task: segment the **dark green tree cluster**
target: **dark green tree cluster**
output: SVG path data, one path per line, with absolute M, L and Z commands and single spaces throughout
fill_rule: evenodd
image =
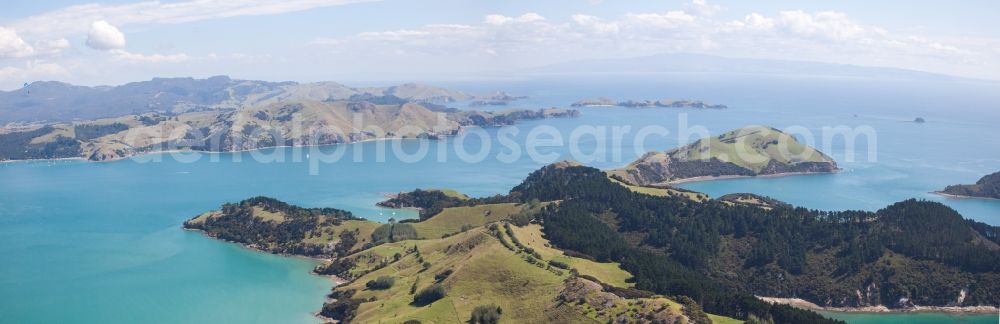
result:
M 118 133 L 130 129 L 127 125 L 120 123 L 114 123 L 110 124 L 82 124 L 74 126 L 75 138 L 79 140 L 88 140 L 101 137 L 112 134 Z
M 383 290 L 391 288 L 395 284 L 395 279 L 389 276 L 380 276 L 374 280 L 368 281 L 366 284 L 366 288 L 374 290 Z
M 380 244 L 390 242 L 395 242 L 405 240 L 418 239 L 417 231 L 413 225 L 408 223 L 390 223 L 388 224 L 384 224 L 375 229 L 372 234 L 372 239 L 375 244 Z
M 202 230 L 213 236 L 224 240 L 246 244 L 253 244 L 258 248 L 277 253 L 284 253 L 311 256 L 324 255 L 324 246 L 302 242 L 307 234 L 323 235 L 318 231 L 321 227 L 339 224 L 343 221 L 357 219 L 350 212 L 332 208 L 305 208 L 294 206 L 272 198 L 264 197 L 255 197 L 233 204 L 224 204 L 220 215 L 208 218 L 202 222 L 185 221 L 185 228 Z M 284 215 L 284 221 L 277 222 L 254 216 L 253 211 L 254 206 L 267 211 Z
M 480 305 L 473 310 L 468 323 L 473 324 L 494 324 L 498 323 L 502 314 L 502 310 L 499 306 L 493 305 Z
M 411 192 L 401 193 L 394 197 L 385 201 L 378 203 L 379 206 L 390 208 L 420 208 L 419 214 L 420 220 L 425 220 L 440 212 L 445 208 L 461 205 L 464 200 L 450 196 L 439 190 L 427 190 L 417 189 Z
M 351 298 L 355 292 L 351 289 L 346 291 L 335 291 L 328 296 L 335 301 L 325 303 L 320 311 L 320 315 L 340 321 L 344 323 L 350 323 L 354 318 L 360 305 L 364 300 Z
M 420 306 L 430 304 L 446 296 L 446 291 L 444 287 L 440 284 L 436 283 L 432 285 L 421 290 L 414 295 L 413 304 Z
M 51 142 L 31 144 L 32 140 L 37 137 L 51 133 L 55 130 L 50 126 L 45 126 L 31 131 L 15 132 L 4 134 L 0 134 L 0 161 L 9 160 L 43 159 L 64 158 L 79 157 L 81 153 L 79 141 L 75 139 L 59 135 Z
M 949 303 L 963 286 L 947 282 L 947 273 L 960 272 L 971 286 L 967 304 L 996 304 L 1000 298 L 991 292 L 1000 286 L 1000 252 L 990 238 L 998 232 L 996 227 L 964 220 L 953 210 L 941 204 L 914 200 L 901 202 L 874 213 L 860 211 L 824 212 L 778 205 L 769 209 L 711 201 L 702 203 L 676 197 L 657 197 L 633 192 L 608 180 L 602 171 L 584 167 L 546 167 L 530 175 L 525 182 L 512 190 L 511 196 L 522 200 L 561 201 L 542 210 L 540 214 L 546 236 L 558 247 L 590 256 L 600 261 L 615 261 L 635 276 L 638 288 L 665 294 L 689 296 L 710 312 L 744 318 L 751 315 L 781 323 L 825 321 L 815 313 L 771 305 L 757 300 L 752 294 L 781 294 L 770 290 L 759 291 L 760 287 L 781 286 L 783 281 L 757 278 L 733 279 L 718 276 L 730 269 L 720 269 L 712 260 L 726 260 L 741 263 L 748 270 L 778 269 L 788 275 L 819 279 L 827 274 L 807 273 L 808 255 L 835 254 L 839 275 L 857 275 L 876 266 L 876 261 L 889 253 L 905 256 L 917 264 L 939 265 L 937 274 L 920 276 L 923 280 L 910 280 L 926 270 L 888 265 L 870 276 L 886 280 L 874 282 L 882 293 L 875 301 L 894 306 L 899 298 L 925 294 L 933 297 L 923 300 L 940 306 Z M 792 287 L 791 292 L 821 304 L 830 296 L 826 286 Z M 728 253 L 727 260 L 721 255 L 723 238 L 751 244 L 749 254 Z M 834 287 L 853 292 L 856 287 Z M 947 294 L 937 291 L 954 290 Z

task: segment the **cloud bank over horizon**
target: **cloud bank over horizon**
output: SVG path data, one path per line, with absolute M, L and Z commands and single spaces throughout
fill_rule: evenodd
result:
M 7 89 L 31 80 L 54 79 L 85 84 L 105 84 L 160 76 L 230 74 L 247 77 L 305 81 L 321 79 L 361 79 L 423 77 L 465 77 L 589 59 L 613 59 L 669 53 L 690 53 L 746 58 L 807 61 L 898 68 L 985 79 L 1000 80 L 1000 39 L 980 33 L 949 34 L 922 32 L 926 27 L 892 28 L 855 18 L 844 11 L 789 8 L 775 11 L 735 9 L 704 0 L 694 0 L 661 10 L 604 9 L 605 3 L 550 8 L 504 8 L 507 13 L 457 8 L 453 14 L 387 22 L 375 15 L 386 11 L 370 10 L 367 17 L 351 14 L 352 22 L 337 13 L 402 5 L 397 1 L 320 0 L 269 1 L 257 0 L 223 1 L 205 0 L 164 3 L 152 1 L 115 5 L 85 4 L 47 10 L 8 21 L 0 20 L 0 88 Z

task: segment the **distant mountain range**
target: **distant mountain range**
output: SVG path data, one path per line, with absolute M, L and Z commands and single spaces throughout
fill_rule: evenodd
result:
M 232 79 L 227 76 L 216 76 L 205 79 L 185 78 L 155 78 L 149 81 L 135 82 L 117 86 L 79 86 L 53 81 L 34 82 L 21 89 L 10 91 L 0 91 L 0 124 L 19 122 L 59 122 L 94 119 L 155 112 L 172 114 L 203 110 L 232 109 L 290 101 L 325 101 L 349 99 L 353 96 L 387 97 L 392 96 L 412 102 L 437 103 L 474 99 L 475 96 L 459 91 L 412 83 L 386 87 L 354 88 L 336 82 L 298 83 Z
M 598 74 L 649 74 L 672 73 L 719 73 L 828 76 L 906 79 L 943 80 L 968 80 L 959 77 L 919 71 L 894 68 L 874 67 L 805 61 L 735 58 L 698 54 L 660 54 L 656 55 L 627 58 L 583 60 L 549 65 L 527 70 L 522 73 L 533 75 L 575 75 Z

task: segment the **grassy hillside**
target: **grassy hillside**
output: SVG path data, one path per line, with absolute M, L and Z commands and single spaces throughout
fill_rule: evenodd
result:
M 616 177 L 628 183 L 645 185 L 662 184 L 687 179 L 703 177 L 768 175 L 772 174 L 814 172 L 831 172 L 837 169 L 836 164 L 831 158 L 813 148 L 799 142 L 792 136 L 773 128 L 761 126 L 753 126 L 734 130 L 717 136 L 701 139 L 693 143 L 666 152 L 650 152 L 623 168 L 609 172 Z
M 255 198 L 195 217 L 184 226 L 206 231 L 210 235 L 269 251 L 333 259 L 316 269 L 317 273 L 338 275 L 353 281 L 334 290 L 333 301 L 322 307 L 324 316 L 366 322 L 374 320 L 440 322 L 463 322 L 474 315 L 521 321 L 596 322 L 654 320 L 692 322 L 731 321 L 707 315 L 703 310 L 745 319 L 756 317 L 780 323 L 835 323 L 812 312 L 764 302 L 753 296 L 795 297 L 828 307 L 882 306 L 903 309 L 919 306 L 995 306 L 1000 285 L 1000 228 L 968 220 L 942 204 L 915 200 L 902 201 L 875 212 L 859 211 L 825 212 L 796 208 L 766 197 L 742 194 L 703 200 L 662 189 L 623 184 L 602 171 L 569 163 L 559 163 L 534 172 L 507 195 L 485 198 L 457 198 L 439 191 L 413 191 L 400 201 L 439 207 L 439 211 L 416 222 L 379 224 L 356 219 L 347 212 L 334 209 L 304 209 L 266 198 Z
M 467 206 L 446 208 L 427 220 L 412 224 L 421 238 L 439 238 L 443 236 L 460 232 L 463 228 L 480 227 L 486 224 L 509 219 L 512 216 L 523 210 L 526 206 L 513 203 L 506 203 L 502 204 L 492 204 L 473 206 Z
M 554 247 L 542 234 L 542 226 L 538 224 L 513 225 L 508 221 L 519 219 L 519 215 L 538 213 L 552 203 L 523 204 L 499 203 L 449 207 L 425 221 L 413 223 L 383 224 L 352 218 L 349 213 L 333 209 L 308 209 L 291 206 L 269 198 L 254 198 L 197 216 L 185 223 L 186 227 L 205 231 L 211 236 L 238 242 L 267 251 L 337 258 L 317 268 L 320 273 L 337 275 L 352 281 L 334 288 L 332 295 L 336 300 L 324 306 L 323 314 L 352 322 L 400 322 L 416 320 L 426 323 L 458 323 L 468 321 L 477 308 L 500 307 L 500 323 L 544 322 L 601 323 L 612 321 L 682 323 L 696 322 L 709 323 L 709 318 L 722 322 L 740 322 L 729 318 L 705 314 L 694 304 L 685 305 L 672 299 L 633 289 L 632 276 L 613 262 L 599 262 L 571 255 Z M 411 228 L 417 233 L 414 238 L 396 241 L 376 240 L 377 232 L 386 226 Z M 433 286 L 438 286 L 445 291 L 444 297 L 432 302 L 415 302 L 415 295 Z
M 672 158 L 684 161 L 702 161 L 717 157 L 720 161 L 733 163 L 741 167 L 760 173 L 766 165 L 772 161 L 785 164 L 793 164 L 803 162 L 830 162 L 829 157 L 815 149 L 801 143 L 792 136 L 773 128 L 761 126 L 753 126 L 733 130 L 718 136 L 702 139 L 667 153 Z
M 503 225 L 479 227 L 442 239 L 403 241 L 376 247 L 345 258 L 360 260 L 347 272 L 364 272 L 352 282 L 335 288 L 333 294 L 339 300 L 324 306 L 324 314 L 353 322 L 400 322 L 415 320 L 425 323 L 456 323 L 468 321 L 477 306 L 491 305 L 502 309 L 500 323 L 528 323 L 551 322 L 574 323 L 602 323 L 612 321 L 643 322 L 659 319 L 669 322 L 694 322 L 685 311 L 707 319 L 708 315 L 686 307 L 670 299 L 627 289 L 610 288 L 628 286 L 622 279 L 631 276 L 613 264 L 605 264 L 563 255 L 556 250 L 544 247 L 550 244 L 540 237 L 539 226 L 510 227 L 515 236 L 510 236 Z M 446 293 L 444 297 L 430 303 L 414 303 L 414 298 L 421 290 L 439 284 Z M 374 288 L 370 282 L 393 278 L 390 288 Z M 740 323 L 730 318 L 711 315 L 720 322 Z M 559 262 L 570 265 L 565 269 L 555 265 Z M 380 260 L 376 267 L 368 260 Z M 513 246 L 518 239 L 522 247 Z

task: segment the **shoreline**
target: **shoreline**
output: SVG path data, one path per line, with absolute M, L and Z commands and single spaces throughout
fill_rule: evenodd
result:
M 186 149 L 177 149 L 153 151 L 130 155 L 119 158 L 96 161 L 92 161 L 85 157 L 81 156 L 76 157 L 56 158 L 13 160 L 0 160 L 0 164 L 9 163 L 40 161 L 79 160 L 86 162 L 112 162 L 156 154 L 183 153 L 219 154 L 240 153 L 259 151 L 266 149 L 287 148 L 308 148 L 362 143 L 373 141 L 404 140 L 414 140 L 429 139 L 435 141 L 450 137 L 454 137 L 463 132 L 465 128 L 499 128 L 507 125 L 498 123 L 489 125 L 460 125 L 454 129 L 449 130 L 448 134 L 436 134 L 432 136 L 425 133 L 416 135 L 412 137 L 398 136 L 365 139 L 356 141 L 321 144 L 291 145 L 280 145 L 240 150 L 220 151 L 206 151 Z M 572 118 L 578 116 L 579 111 L 575 111 L 578 113 L 574 116 L 557 115 L 538 118 L 520 119 L 514 121 L 515 125 L 518 122 L 556 118 Z M 563 109 L 567 112 L 574 110 L 569 108 L 557 108 L 553 107 L 548 109 Z M 421 137 L 421 135 L 427 135 L 427 137 Z M 0 128 L 4 128 L 1 124 Z M 548 110 L 544 108 L 541 110 Z
M 993 306 L 916 306 L 897 309 L 892 309 L 882 305 L 858 307 L 828 307 L 820 306 L 808 301 L 798 298 L 784 298 L 776 297 L 754 296 L 763 301 L 773 304 L 782 304 L 804 309 L 833 312 L 854 313 L 888 314 L 897 313 L 933 313 L 956 314 L 995 314 L 1000 311 L 1000 308 Z
M 69 161 L 78 160 L 87 162 L 86 158 L 80 157 L 68 157 L 66 158 L 60 158 L 38 159 L 12 160 L 4 160 L 0 161 L 0 164 L 4 164 L 8 163 L 12 164 L 17 163 L 42 162 L 48 162 Z
M 84 157 L 47 158 L 39 159 L 9 160 L 0 160 L 0 164 L 7 163 L 20 163 L 52 161 L 73 160 L 79 160 L 84 162 L 93 163 L 115 162 L 125 160 L 159 154 L 187 153 L 210 154 L 228 154 L 254 152 L 269 149 L 280 149 L 290 148 L 294 149 L 326 147 L 330 146 L 358 144 L 362 143 L 395 140 L 431 140 L 438 141 L 447 138 L 457 136 L 455 135 L 437 135 L 437 138 L 423 137 L 401 137 L 397 136 L 365 139 L 356 141 L 334 143 L 320 144 L 292 145 L 280 145 L 239 150 L 221 151 L 209 151 L 186 149 L 176 149 L 145 152 L 130 155 L 119 158 L 96 161 L 92 161 Z M 501 127 L 505 125 L 491 125 L 485 126 L 469 125 L 460 127 L 456 130 L 461 133 L 464 128 L 488 128 Z M 561 117 L 548 117 L 542 119 L 555 118 L 563 118 Z
M 18 163 L 64 161 L 77 160 L 89 163 L 100 163 L 113 162 L 160 154 L 189 153 L 207 154 L 211 155 L 214 154 L 218 155 L 227 154 L 243 153 L 266 150 L 267 149 L 290 148 L 295 149 L 324 147 L 328 146 L 358 144 L 368 142 L 395 140 L 419 140 L 423 138 L 396 137 L 367 139 L 358 141 L 338 143 L 298 145 L 288 145 L 272 146 L 241 150 L 223 151 L 206 151 L 186 149 L 177 149 L 145 152 L 114 159 L 95 161 L 91 161 L 84 157 L 51 158 L 39 159 L 9 160 L 0 161 L 0 164 L 7 163 Z M 446 138 L 451 136 L 442 136 Z
M 268 251 L 246 244 L 217 238 L 210 235 L 205 231 L 198 229 L 187 228 L 182 226 L 181 229 L 185 231 L 197 232 L 210 239 L 227 243 L 238 245 L 242 248 L 256 252 L 266 254 L 275 255 L 283 257 L 309 260 L 323 262 L 331 262 L 335 260 L 331 258 L 324 258 L 293 254 L 281 253 L 275 253 Z M 351 282 L 350 280 L 333 275 L 329 275 L 319 274 L 314 271 L 308 271 L 312 275 L 326 278 L 333 282 L 337 286 Z
M 718 180 L 744 179 L 759 178 L 775 178 L 791 176 L 836 174 L 843 171 L 843 169 L 839 168 L 829 172 L 791 172 L 772 174 L 757 175 L 753 176 L 733 175 L 711 176 L 703 176 L 674 180 L 656 184 L 662 184 L 670 186 L 681 184 L 696 182 L 700 182 Z
M 941 191 L 932 191 L 928 193 L 948 198 L 955 199 L 974 199 L 989 200 L 1000 201 L 1000 198 L 987 197 L 973 196 L 959 195 L 946 193 Z

